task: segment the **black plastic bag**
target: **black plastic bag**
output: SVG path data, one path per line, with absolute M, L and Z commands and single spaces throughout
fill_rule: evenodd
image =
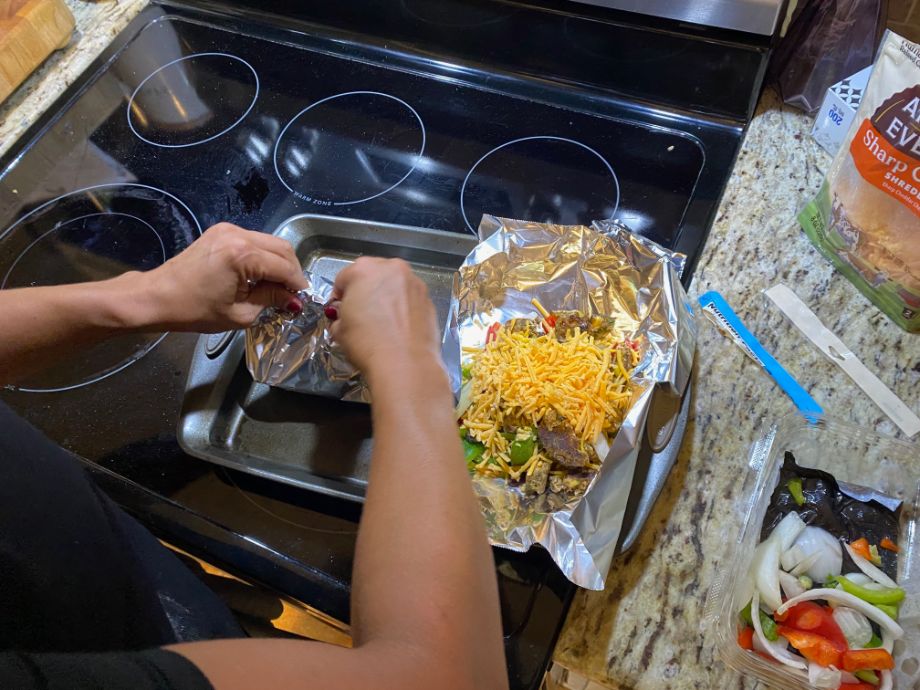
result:
M 810 113 L 816 112 L 820 107 L 828 87 L 872 64 L 877 46 L 883 32 L 887 6 L 886 0 L 803 0 L 804 4 L 797 12 L 785 37 L 780 41 L 771 63 L 770 78 L 778 87 L 784 102 Z

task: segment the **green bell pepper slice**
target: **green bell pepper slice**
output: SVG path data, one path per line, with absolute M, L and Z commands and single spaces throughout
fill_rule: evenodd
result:
M 899 605 L 883 604 L 874 604 L 874 606 L 890 617 L 893 620 L 897 621 L 899 613 Z
M 874 671 L 870 670 L 862 670 L 860 671 L 856 671 L 853 675 L 860 680 L 864 682 L 868 683 L 872 685 L 880 685 L 880 678 Z
M 870 589 L 855 583 L 843 576 L 835 576 L 833 579 L 844 591 L 857 597 L 871 604 L 878 605 L 890 605 L 900 603 L 905 597 L 905 591 L 901 588 Z
M 801 477 L 793 477 L 787 481 L 787 488 L 798 506 L 804 505 L 805 501 L 805 497 L 803 491 L 803 485 Z
M 462 440 L 465 458 L 467 465 L 471 468 L 479 462 L 485 450 L 485 446 L 483 444 L 463 438 Z
M 778 633 L 777 626 L 773 618 L 762 611 L 758 611 L 762 630 L 766 639 L 772 642 L 777 640 L 779 636 Z
M 526 438 L 519 438 L 515 437 L 512 441 L 509 448 L 509 456 L 512 465 L 522 465 L 526 463 L 533 454 L 536 447 L 536 437 L 532 428 Z

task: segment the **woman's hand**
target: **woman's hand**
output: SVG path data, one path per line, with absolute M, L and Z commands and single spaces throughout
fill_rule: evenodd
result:
M 211 227 L 197 240 L 181 253 L 156 269 L 135 276 L 139 282 L 136 299 L 144 313 L 142 322 L 158 329 L 206 332 L 215 332 L 249 326 L 266 306 L 274 306 L 297 312 L 303 307 L 292 293 L 308 286 L 292 246 L 285 240 L 264 233 L 249 231 L 228 223 L 220 223 Z
M 403 260 L 362 257 L 338 273 L 333 294 L 337 304 L 338 317 L 329 330 L 333 337 L 343 348 L 349 360 L 367 376 L 372 386 L 378 369 L 394 369 L 405 363 L 419 365 L 440 360 L 440 339 L 437 329 L 436 313 L 425 285 L 412 271 L 408 264 Z

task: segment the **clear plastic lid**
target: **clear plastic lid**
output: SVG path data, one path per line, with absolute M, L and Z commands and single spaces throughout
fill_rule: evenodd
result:
M 907 592 L 897 620 L 906 634 L 895 643 L 893 653 L 896 666 L 892 673 L 895 690 L 920 689 L 920 559 L 920 446 L 879 435 L 870 430 L 825 418 L 813 423 L 794 413 L 769 426 L 764 436 L 752 446 L 749 467 L 745 477 L 742 496 L 731 524 L 741 524 L 737 534 L 731 534 L 726 558 L 709 591 L 702 622 L 705 638 L 716 645 L 718 655 L 731 668 L 777 688 L 790 689 L 812 688 L 804 672 L 765 659 L 738 646 L 739 613 L 746 604 L 744 586 L 754 551 L 760 540 L 761 525 L 778 479 L 785 451 L 791 451 L 800 466 L 828 471 L 839 481 L 874 489 L 903 501 L 899 524 L 898 584 Z

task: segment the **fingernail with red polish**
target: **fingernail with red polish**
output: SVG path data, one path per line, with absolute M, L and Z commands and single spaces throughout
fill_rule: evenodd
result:
M 338 312 L 336 307 L 330 304 L 324 307 L 324 313 L 327 318 L 331 321 L 337 320 L 338 316 Z
M 300 314 L 303 310 L 303 305 L 300 299 L 293 296 L 287 301 L 285 309 L 292 314 L 296 316 Z

